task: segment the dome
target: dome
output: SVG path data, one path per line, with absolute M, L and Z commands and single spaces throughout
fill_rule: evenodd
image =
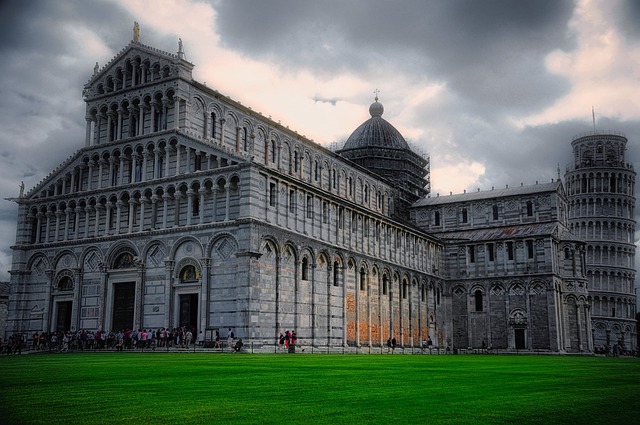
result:
M 395 127 L 381 117 L 385 109 L 376 97 L 375 102 L 370 105 L 369 110 L 371 118 L 359 126 L 350 136 L 347 140 L 342 150 L 347 150 L 371 147 L 380 147 L 394 149 L 410 149 L 405 139 Z

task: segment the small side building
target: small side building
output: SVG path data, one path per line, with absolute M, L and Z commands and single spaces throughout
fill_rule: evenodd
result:
M 590 352 L 593 348 L 585 264 L 585 243 L 571 234 L 567 227 L 567 202 L 561 181 L 527 186 L 422 199 L 414 204 L 411 215 L 414 222 L 425 231 L 440 238 L 444 244 L 444 277 L 447 283 L 443 297 L 444 309 L 451 315 L 445 319 L 452 324 L 452 346 L 459 348 L 488 346 L 498 349 L 561 352 Z

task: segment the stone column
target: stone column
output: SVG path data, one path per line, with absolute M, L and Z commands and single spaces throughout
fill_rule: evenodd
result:
M 80 239 L 81 234 L 86 236 L 86 229 L 82 234 L 80 230 L 81 222 L 81 212 L 85 212 L 85 208 L 81 206 L 77 206 L 76 209 L 76 224 L 75 235 L 75 239 Z
M 144 263 L 139 260 L 134 261 L 137 271 L 136 292 L 134 304 L 134 328 L 139 329 L 144 328 L 143 318 L 144 320 L 144 297 L 145 275 L 145 270 Z
M 217 202 L 218 188 L 213 186 L 212 191 L 212 222 L 216 222 L 217 220 Z
M 107 122 L 106 143 L 110 142 L 114 140 L 114 135 L 112 134 L 113 128 L 114 113 L 111 110 L 107 112 Z
M 168 129 L 167 128 L 168 114 L 169 104 L 169 100 L 167 99 L 163 99 L 162 104 L 162 110 L 163 110 L 162 114 L 161 121 L 159 124 L 159 129 L 160 131 Z
M 226 199 L 225 204 L 225 221 L 229 221 L 230 207 L 230 182 L 227 182 L 225 186 L 225 195 Z
M 106 208 L 99 204 L 96 204 L 94 208 L 95 208 L 95 220 L 94 237 L 98 239 L 99 233 L 99 229 L 100 209 Z M 105 225 L 105 235 L 108 231 L 108 220 Z M 105 209 L 108 211 L 108 208 Z M 108 219 L 108 214 L 107 217 Z
M 122 137 L 122 126 L 124 109 L 120 108 L 117 111 L 118 116 L 117 117 L 117 121 L 116 134 L 114 138 L 114 140 L 120 140 Z
M 74 212 L 72 208 L 67 208 L 65 211 L 65 221 L 63 233 L 63 241 L 67 240 L 69 235 L 70 215 Z
M 135 205 L 137 205 L 137 201 L 134 199 L 129 199 L 128 206 L 128 234 L 133 233 L 134 214 L 135 210 Z
M 174 97 L 174 129 L 179 129 L 180 127 L 180 104 L 181 100 L 178 96 Z
M 37 228 L 35 242 L 38 243 L 42 243 L 42 234 L 41 230 L 42 222 L 42 217 L 45 215 L 39 211 L 36 216 L 37 218 Z
M 199 215 L 198 224 L 204 224 L 205 222 L 205 188 L 200 188 L 199 193 Z
M 55 270 L 51 269 L 45 270 L 45 274 L 47 278 L 47 283 L 45 287 L 45 294 L 44 299 L 49 301 L 45 305 L 45 310 L 43 313 L 43 330 L 47 332 L 52 331 L 51 327 L 51 323 L 53 322 L 52 314 L 53 306 L 53 299 L 52 292 L 55 288 L 52 286 L 54 285 L 53 281 L 55 274 Z
M 142 166 L 141 173 L 141 182 L 145 182 L 147 179 L 146 177 L 147 173 L 149 158 L 151 154 L 147 151 L 146 151 L 142 153 L 142 163 L 141 168 Z
M 106 299 L 108 275 L 106 263 L 100 262 L 98 266 L 101 274 L 100 279 L 99 298 L 98 305 L 100 310 L 98 317 L 98 329 L 103 330 L 106 328 L 111 328 L 111 324 L 106 324 Z
M 174 292 L 172 287 L 173 277 L 173 273 L 175 265 L 175 261 L 167 260 L 165 263 L 165 307 L 166 305 L 165 312 L 164 322 L 167 329 L 171 329 L 173 326 L 174 297 Z
M 167 228 L 167 221 L 168 203 L 168 199 L 170 195 L 165 193 L 162 198 L 163 200 L 163 219 L 162 228 Z
M 152 179 L 159 179 L 162 173 L 159 169 L 159 159 L 160 161 L 159 153 L 159 149 L 156 147 L 153 152 L 154 160 L 153 170 L 153 174 Z
M 151 230 L 156 229 L 157 219 L 158 200 L 160 199 L 158 197 L 155 193 L 151 198 L 152 207 L 151 218 Z
M 88 174 L 87 187 L 87 191 L 92 190 L 93 168 L 94 169 L 95 164 L 94 161 L 90 160 L 88 164 Z
M 175 174 L 176 176 L 180 174 L 181 156 L 181 151 L 179 143 L 178 145 L 177 143 L 175 147 L 176 151 L 176 167 Z
M 187 200 L 187 211 L 186 224 L 187 226 L 191 225 L 191 221 L 193 213 L 193 198 L 194 192 L 190 189 L 189 189 L 186 194 Z
M 114 228 L 115 232 L 115 234 L 120 234 L 121 232 L 121 217 L 122 211 L 123 201 L 119 199 L 119 200 L 116 201 L 116 220 Z
M 125 184 L 124 178 L 125 160 L 124 155 L 121 155 L 120 160 L 118 179 L 118 181 L 117 183 L 121 185 L 124 184 Z
M 82 281 L 83 274 L 81 268 L 76 268 L 72 270 L 73 274 L 73 281 L 74 283 L 73 294 L 71 326 L 71 332 L 79 330 L 80 320 L 80 314 L 81 310 L 80 301 L 80 297 Z
M 144 231 L 144 227 L 145 213 L 146 204 L 148 204 L 148 199 L 144 196 L 142 196 L 139 201 L 140 209 L 139 225 L 138 230 L 140 232 Z
M 55 232 L 54 236 L 53 241 L 57 241 L 59 237 L 60 229 L 60 224 L 62 213 L 62 211 L 58 210 L 57 210 L 55 214 L 56 219 L 55 226 Z
M 224 118 L 221 118 L 220 121 L 220 142 L 223 146 L 224 142 L 224 125 L 226 121 Z
M 90 214 L 93 207 L 91 205 L 87 204 L 84 208 L 84 214 L 85 212 L 84 219 L 85 223 L 84 224 L 84 231 L 83 235 L 84 239 L 89 237 L 90 219 Z
M 171 147 L 169 146 L 168 145 L 165 149 L 165 162 L 164 166 L 165 168 L 164 177 L 168 177 L 169 176 L 170 164 L 170 151 Z
M 85 141 L 85 145 L 87 146 L 91 146 L 94 144 L 91 136 L 92 134 L 91 128 L 92 126 L 93 120 L 92 118 L 87 116 L 85 119 L 86 120 Z
M 156 131 L 156 129 L 155 125 L 156 125 L 155 121 L 156 109 L 156 105 L 155 101 L 151 101 L 150 106 L 151 109 L 150 114 L 150 132 L 152 133 Z
M 200 330 L 204 330 L 210 327 L 210 317 L 211 313 L 209 296 L 210 292 L 210 278 L 211 258 L 207 257 L 204 257 L 200 259 L 202 265 L 201 278 L 200 309 L 201 313 L 200 318 Z

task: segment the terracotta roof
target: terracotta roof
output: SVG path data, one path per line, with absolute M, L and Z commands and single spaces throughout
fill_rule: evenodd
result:
M 557 230 L 558 224 L 553 221 L 548 223 L 539 223 L 525 224 L 514 226 L 484 228 L 475 230 L 461 230 L 449 232 L 435 232 L 434 234 L 439 237 L 444 241 L 450 241 L 454 242 L 458 241 L 463 242 L 485 241 L 489 240 L 494 241 L 500 240 L 553 235 Z
M 560 180 L 555 182 L 515 187 L 509 188 L 495 189 L 487 191 L 470 192 L 466 193 L 441 196 L 431 197 L 420 199 L 412 207 L 418 207 L 427 206 L 448 204 L 486 199 L 500 198 L 514 196 L 528 195 L 538 193 L 557 191 L 561 184 Z

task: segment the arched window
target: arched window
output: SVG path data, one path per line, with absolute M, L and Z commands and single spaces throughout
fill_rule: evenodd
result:
M 275 163 L 276 159 L 276 145 L 274 140 L 271 140 L 270 144 L 271 148 L 271 162 L 274 163 Z
M 74 286 L 73 281 L 70 276 L 65 276 L 60 279 L 60 280 L 58 284 L 58 289 L 61 291 L 69 291 L 73 290 Z
M 270 184 L 269 195 L 269 205 L 273 207 L 277 206 L 276 205 L 276 200 L 277 192 L 276 183 L 271 182 Z
M 333 265 L 333 286 L 339 286 L 340 282 L 340 264 L 337 260 Z
M 199 277 L 199 275 L 198 271 L 194 265 L 187 265 L 181 270 L 180 275 L 180 281 L 181 283 L 192 282 L 198 281 Z
M 382 293 L 383 295 L 387 295 L 388 291 L 388 288 L 389 280 L 387 275 L 383 275 L 382 284 Z
M 192 216 L 196 217 L 200 215 L 200 202 L 198 198 L 196 196 L 193 200 L 192 212 Z
M 493 220 L 498 220 L 498 207 L 497 205 L 493 205 L 492 210 L 492 216 Z
M 302 280 L 308 280 L 308 271 L 309 267 L 308 260 L 306 257 L 303 257 L 301 267 Z
M 479 312 L 483 311 L 483 300 L 482 291 L 478 289 L 474 292 L 475 304 L 475 312 Z
M 526 207 L 527 211 L 527 216 L 529 217 L 533 216 L 533 204 L 531 201 L 527 201 Z
M 435 226 L 439 226 L 440 224 L 440 213 L 439 211 L 435 211 L 434 216 L 434 224 Z
M 215 140 L 216 134 L 216 121 L 217 121 L 215 112 L 212 112 L 211 115 L 211 138 L 214 138 Z
M 468 221 L 468 212 L 466 208 L 463 208 L 461 213 L 461 217 L 462 223 L 467 223 Z
M 134 267 L 133 256 L 130 252 L 126 252 L 119 255 L 114 262 L 113 268 L 116 269 L 125 269 Z
M 366 288 L 366 273 L 364 268 L 361 268 L 360 271 L 360 290 L 364 291 Z

